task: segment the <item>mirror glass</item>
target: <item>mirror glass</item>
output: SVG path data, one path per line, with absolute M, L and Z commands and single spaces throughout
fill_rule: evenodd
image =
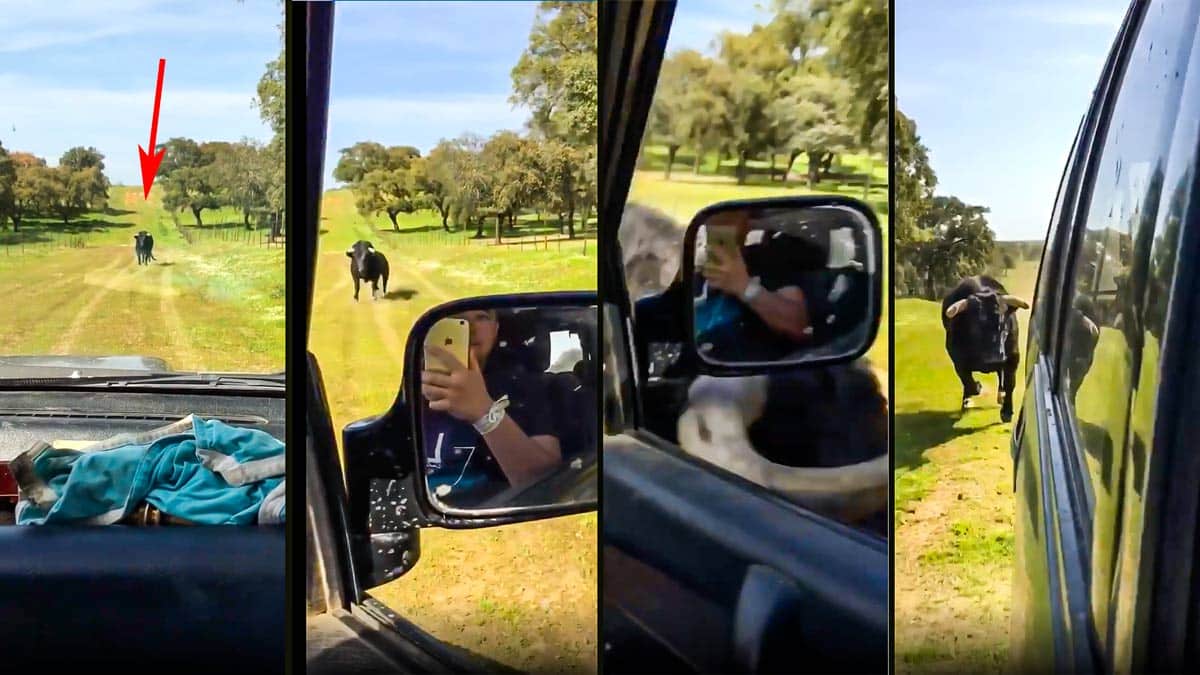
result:
M 477 308 L 440 317 L 420 339 L 423 346 L 419 401 L 425 477 L 433 506 L 445 513 L 467 515 L 498 509 L 541 507 L 592 501 L 596 499 L 597 424 L 597 306 L 560 306 Z
M 723 365 L 759 363 L 801 363 L 847 356 L 867 347 L 875 322 L 872 310 L 878 301 L 878 235 L 864 213 L 844 204 L 800 207 L 742 206 L 708 211 L 694 222 L 694 273 L 689 281 L 693 303 L 692 334 L 697 353 L 708 362 Z

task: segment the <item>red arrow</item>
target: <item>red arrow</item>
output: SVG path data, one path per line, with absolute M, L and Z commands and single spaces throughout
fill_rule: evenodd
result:
M 144 199 L 148 199 L 149 192 L 153 184 L 154 178 L 164 156 L 165 148 L 159 150 L 150 156 L 139 144 L 138 148 L 139 152 L 144 193 Z M 154 151 L 155 145 L 165 65 L 165 58 L 159 59 L 156 89 L 149 143 L 149 148 Z

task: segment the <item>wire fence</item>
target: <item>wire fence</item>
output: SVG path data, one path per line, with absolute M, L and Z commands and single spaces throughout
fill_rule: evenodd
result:
M 576 251 L 586 256 L 595 252 L 596 248 L 595 232 L 577 233 L 576 238 L 555 234 L 523 234 L 506 236 L 502 235 L 500 243 L 495 240 L 494 232 L 485 234 L 481 237 L 474 236 L 474 230 L 458 230 L 448 232 L 444 229 L 431 227 L 418 231 L 406 231 L 394 232 L 381 230 L 381 234 L 395 236 L 394 245 L 409 247 L 501 247 L 502 251 L 514 247 L 518 250 L 550 250 L 568 252 Z
M 249 229 L 242 227 L 207 227 L 177 226 L 178 231 L 188 244 L 218 241 L 225 243 L 237 243 L 267 247 L 284 247 L 286 243 L 286 235 L 272 237 L 269 229 Z
M 46 231 L 38 231 L 25 233 L 0 232 L 0 257 L 14 257 L 43 252 L 47 250 L 60 249 L 77 249 L 86 248 L 87 237 L 81 234 Z

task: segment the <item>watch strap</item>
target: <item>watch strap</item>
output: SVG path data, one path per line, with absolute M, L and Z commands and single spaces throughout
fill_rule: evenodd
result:
M 763 289 L 760 281 L 758 277 L 752 277 L 744 290 L 742 294 L 742 298 L 746 303 L 750 302 L 761 293 Z
M 509 398 L 505 395 L 494 401 L 488 412 L 484 414 L 481 418 L 472 423 L 478 433 L 485 435 L 495 430 L 503 420 L 506 414 L 505 411 L 509 404 Z

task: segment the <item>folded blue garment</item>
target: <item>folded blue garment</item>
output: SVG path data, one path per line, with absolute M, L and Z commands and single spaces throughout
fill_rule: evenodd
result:
M 178 422 L 139 434 L 123 434 L 80 450 L 59 449 L 40 442 L 16 458 L 9 464 L 21 495 L 16 512 L 17 524 L 110 524 L 118 522 L 144 500 L 166 514 L 202 524 L 272 524 L 283 523 L 286 461 L 284 444 L 264 431 L 229 426 L 217 420 L 206 420 L 189 415 Z

